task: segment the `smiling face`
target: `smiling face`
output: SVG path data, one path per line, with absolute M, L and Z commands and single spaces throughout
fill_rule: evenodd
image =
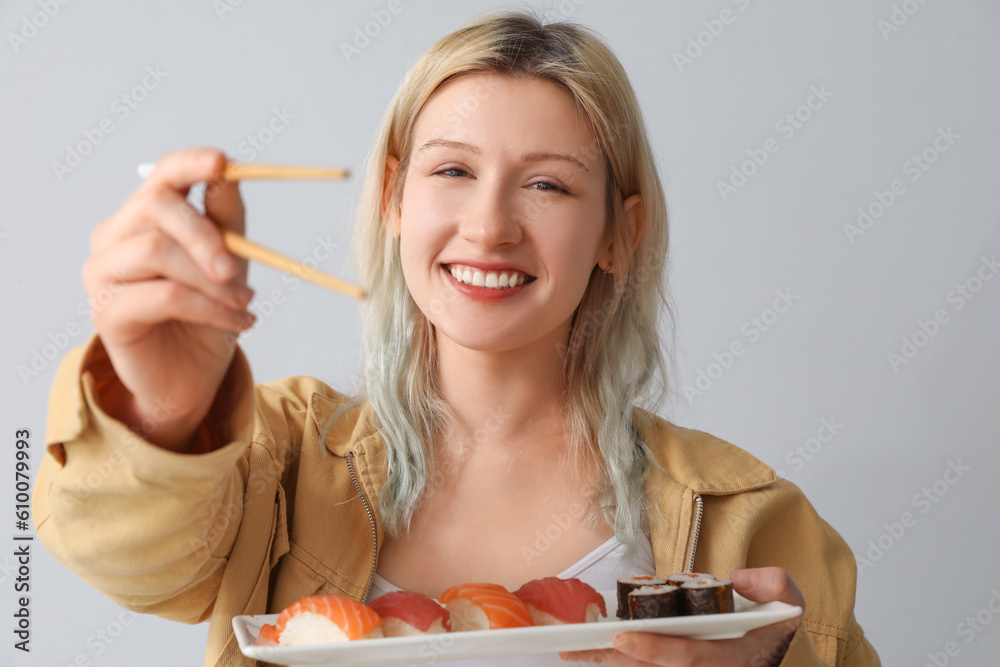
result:
M 567 341 L 572 315 L 582 299 L 595 264 L 608 265 L 611 234 L 606 223 L 604 161 L 588 118 L 569 91 L 553 81 L 531 78 L 517 79 L 478 73 L 461 75 L 441 86 L 427 101 L 414 126 L 398 224 L 403 273 L 412 298 L 436 329 L 440 346 L 445 339 L 471 349 L 505 352 L 533 344 L 552 345 Z

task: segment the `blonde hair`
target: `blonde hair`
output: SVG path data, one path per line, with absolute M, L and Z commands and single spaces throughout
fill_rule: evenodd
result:
M 410 70 L 382 120 L 371 152 L 352 245 L 362 279 L 371 296 L 363 303 L 364 390 L 328 420 L 324 434 L 342 414 L 367 399 L 372 403 L 376 427 L 387 443 L 388 477 L 378 502 L 384 528 L 391 536 L 406 528 L 435 468 L 434 442 L 453 416 L 438 390 L 433 326 L 415 304 L 405 283 L 391 217 L 398 214 L 416 118 L 431 95 L 447 80 L 464 73 L 490 73 L 510 77 L 537 77 L 564 85 L 588 114 L 597 137 L 594 156 L 604 161 L 607 175 L 606 209 L 613 240 L 612 274 L 595 267 L 574 319 L 568 344 L 562 347 L 566 392 L 562 409 L 571 450 L 591 456 L 600 465 L 604 513 L 612 516 L 617 538 L 633 550 L 645 525 L 644 484 L 649 461 L 641 426 L 633 423 L 633 405 L 655 412 L 667 392 L 667 358 L 660 346 L 661 315 L 672 332 L 672 322 L 663 284 L 668 239 L 666 202 L 638 102 L 621 63 L 599 37 L 588 29 L 565 22 L 545 24 L 528 13 L 508 12 L 475 20 L 437 42 Z M 637 192 L 643 198 L 644 229 L 634 253 L 632 231 L 624 222 L 623 199 Z M 383 195 L 387 181 L 386 157 L 399 157 L 398 176 L 383 217 Z

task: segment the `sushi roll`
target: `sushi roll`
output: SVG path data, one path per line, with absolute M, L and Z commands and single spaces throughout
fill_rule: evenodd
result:
M 712 575 L 700 573 L 684 572 L 686 573 L 679 573 L 668 576 L 666 579 L 667 584 L 679 587 L 688 582 L 702 580 L 713 580 L 716 578 Z
M 561 579 L 554 576 L 530 581 L 513 593 L 526 604 L 535 625 L 554 625 L 572 623 L 595 622 L 602 616 L 607 616 L 606 604 L 603 596 L 592 587 L 578 579 Z
M 617 583 L 617 598 L 618 604 L 616 614 L 617 618 L 622 619 L 630 619 L 628 596 L 630 592 L 643 586 L 664 585 L 668 583 L 663 579 L 655 576 L 641 575 L 619 579 Z
M 299 645 L 351 641 L 364 638 L 379 638 L 383 636 L 381 626 L 383 621 L 377 613 L 363 604 L 345 596 L 329 595 L 314 595 L 302 599 L 294 603 L 281 612 L 276 623 L 280 646 L 295 646 Z
M 728 579 L 701 579 L 684 583 L 681 588 L 684 594 L 685 607 L 687 615 L 698 615 L 735 612 L 732 582 Z
M 452 629 L 457 632 L 491 629 L 496 629 L 532 626 L 533 622 L 527 606 L 517 597 L 501 586 L 494 584 L 477 584 L 473 583 L 456 586 L 448 589 L 439 595 L 438 601 L 446 606 L 451 616 Z
M 653 585 L 651 586 L 643 586 L 632 591 L 628 595 L 629 614 L 631 619 L 641 619 L 671 617 L 683 615 L 684 609 L 684 598 L 680 588 L 672 585 Z
M 376 612 L 383 620 L 382 629 L 384 637 L 408 636 L 445 633 L 451 631 L 450 615 L 448 610 L 429 597 L 416 592 L 394 591 L 381 596 L 368 604 L 369 608 Z

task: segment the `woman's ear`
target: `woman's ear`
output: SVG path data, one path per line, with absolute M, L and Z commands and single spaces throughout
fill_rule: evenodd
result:
M 623 220 L 626 236 L 630 236 L 632 240 L 631 254 L 637 249 L 644 227 L 644 207 L 641 195 L 635 194 L 630 196 L 623 201 Z M 605 251 L 605 257 L 597 264 L 607 273 L 615 273 L 612 265 L 613 249 L 613 243 L 609 241 Z
M 627 230 L 631 230 L 632 242 L 632 252 L 634 253 L 637 248 L 643 232 L 645 219 L 644 212 L 644 205 L 640 194 L 635 194 L 626 198 L 623 203 L 624 217 Z
M 389 215 L 389 207 L 396 184 L 398 175 L 399 159 L 391 155 L 387 155 L 386 160 L 384 178 L 384 183 L 382 197 L 382 216 L 393 235 L 398 239 L 399 233 L 397 215 L 393 212 Z

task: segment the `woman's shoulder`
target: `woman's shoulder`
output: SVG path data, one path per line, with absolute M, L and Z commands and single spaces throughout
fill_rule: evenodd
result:
M 322 403 L 336 405 L 343 404 L 351 399 L 347 394 L 336 389 L 319 379 L 311 376 L 297 375 L 255 384 L 256 393 L 262 400 L 271 401 L 282 401 L 300 405 L 304 408 Z
M 266 424 L 278 420 L 296 420 L 311 435 L 318 436 L 326 430 L 326 441 L 331 448 L 338 450 L 374 433 L 371 404 L 362 396 L 356 396 L 337 390 L 321 380 L 310 376 L 291 376 L 286 378 L 255 384 L 256 412 Z
M 661 472 L 684 484 L 697 493 L 716 494 L 737 493 L 771 485 L 780 479 L 772 468 L 745 450 L 723 439 L 703 431 L 680 426 L 658 415 L 651 413 L 636 407 L 633 412 L 633 422 Z

